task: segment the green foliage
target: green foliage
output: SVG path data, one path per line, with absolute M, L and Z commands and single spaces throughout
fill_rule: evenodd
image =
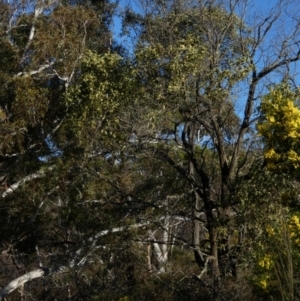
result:
M 94 140 L 96 137 L 104 141 L 110 138 L 117 139 L 121 139 L 122 134 L 119 130 L 120 112 L 129 100 L 128 95 L 134 91 L 131 72 L 123 62 L 119 55 L 109 53 L 101 55 L 91 51 L 87 51 L 82 61 L 82 77 L 80 83 L 71 87 L 66 94 L 65 101 L 68 108 L 68 117 L 65 128 L 76 138 L 77 143 L 80 147 L 87 145 L 88 141 Z
M 15 88 L 15 97 L 14 101 L 12 105 L 12 113 L 19 127 L 23 127 L 34 126 L 39 123 L 43 120 L 48 108 L 49 101 L 47 97 L 47 89 L 41 85 L 38 81 L 33 81 L 35 80 L 29 77 L 25 78 L 16 79 L 14 83 Z
M 14 0 L 0 4 L 0 168 L 1 251 L 1 287 L 38 266 L 53 268 L 53 273 L 25 285 L 23 298 L 46 300 L 54 299 L 127 301 L 134 300 L 250 300 L 249 286 L 259 297 L 292 300 L 299 285 L 300 249 L 297 170 L 299 166 L 300 111 L 298 107 L 298 92 L 287 85 L 278 86 L 262 99 L 261 110 L 264 119 L 256 126 L 265 147 L 265 161 L 268 168 L 263 167 L 259 145 L 255 145 L 257 133 L 251 128 L 252 112 L 256 97 L 255 86 L 274 65 L 265 66 L 262 73 L 253 64 L 260 42 L 236 14 L 238 10 L 221 3 L 216 6 L 199 1 L 145 1 L 145 14 L 128 14 L 124 18 L 129 33 L 138 28 L 137 39 L 127 58 L 115 53 L 123 47 L 111 40 L 110 23 L 116 3 L 109 0 L 41 2 L 41 13 L 30 2 Z M 242 123 L 236 108 L 236 92 L 249 81 L 249 95 Z M 267 18 L 257 31 L 263 32 L 269 22 Z
M 297 235 L 298 221 L 297 213 L 293 209 L 295 201 L 299 192 L 298 191 L 288 174 L 276 174 L 266 169 L 261 168 L 257 169 L 253 168 L 250 172 L 251 178 L 238 184 L 235 198 L 240 199 L 242 206 L 240 209 L 240 216 L 236 218 L 240 226 L 238 246 L 240 249 L 239 261 L 242 268 L 251 272 L 248 278 L 254 287 L 257 294 L 269 299 L 292 300 L 295 293 L 295 287 L 298 285 L 297 276 L 298 278 L 299 254 Z
M 98 19 L 95 11 L 86 7 L 80 6 L 67 6 L 59 5 L 54 9 L 52 13 L 39 19 L 36 25 L 37 29 L 36 37 L 31 45 L 32 49 L 38 49 L 39 51 L 35 53 L 30 61 L 31 66 L 38 66 L 43 62 L 55 62 L 53 70 L 54 69 L 61 77 L 68 76 L 74 72 L 74 67 L 80 64 L 80 59 L 84 51 L 92 41 L 91 42 L 92 37 L 95 38 L 99 34 L 104 36 L 105 30 L 100 31 L 101 26 L 101 20 Z
M 210 45 L 205 36 L 206 22 L 212 22 L 212 20 L 219 20 L 214 24 L 216 32 L 221 29 L 222 22 L 226 17 L 226 12 L 220 9 L 209 11 L 204 8 L 191 11 L 185 7 L 181 13 L 175 13 L 171 10 L 164 15 L 146 17 L 144 24 L 146 33 L 141 36 L 135 52 L 139 74 L 143 76 L 142 84 L 146 83 L 143 94 L 144 101 L 149 111 L 145 117 L 150 120 L 149 127 L 172 132 L 174 124 L 182 122 L 194 112 L 199 110 L 207 115 L 209 109 L 225 130 L 238 124 L 238 119 L 235 115 L 232 108 L 232 100 L 227 87 L 231 87 L 237 82 L 242 80 L 248 75 L 252 68 L 246 53 L 241 52 L 235 40 L 236 29 L 240 24 L 237 16 L 230 16 L 233 25 L 226 31 L 224 42 L 220 47 L 220 52 L 217 57 L 213 57 L 213 52 Z M 226 55 L 232 50 L 232 55 Z

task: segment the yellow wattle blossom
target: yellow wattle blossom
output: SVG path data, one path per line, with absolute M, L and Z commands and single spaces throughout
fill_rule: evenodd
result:
M 295 164 L 293 165 L 299 165 L 300 161 L 300 157 L 294 150 L 290 150 L 287 154 L 288 160 L 289 160 Z
M 266 228 L 266 232 L 267 232 L 269 236 L 274 236 L 275 235 L 275 231 L 274 228 L 273 228 L 269 226 L 267 227 Z
M 272 147 L 271 149 L 268 149 L 267 152 L 266 150 L 264 154 L 265 158 L 278 160 L 280 157 L 275 151 Z
M 266 279 L 262 279 L 259 283 L 260 287 L 264 289 L 268 288 L 267 287 L 267 280 Z
M 293 215 L 291 219 L 290 218 L 289 229 L 295 228 L 300 231 L 300 224 L 298 216 L 294 215 Z
M 291 243 L 292 253 L 288 253 L 288 249 L 283 248 L 279 250 L 273 247 L 271 248 L 262 248 L 265 242 L 262 242 L 259 246 L 260 251 L 256 258 L 257 266 L 256 275 L 254 279 L 256 285 L 267 293 L 271 291 L 275 288 L 276 283 L 276 275 L 278 267 L 282 268 L 286 261 L 284 260 L 289 260 L 288 256 L 292 255 L 292 260 L 299 260 L 293 251 L 299 251 L 300 245 L 300 216 L 299 212 L 296 213 L 292 214 L 288 220 L 284 219 L 279 223 L 270 223 L 266 225 L 265 230 L 267 241 L 272 242 L 272 246 L 278 243 L 281 245 L 287 242 L 286 240 L 282 241 L 282 235 L 287 233 L 285 231 L 287 226 L 289 238 Z
M 300 137 L 300 110 L 296 105 L 298 94 L 292 91 L 288 85 L 279 85 L 263 98 L 261 105 L 261 110 L 265 118 L 266 119 L 257 125 L 258 134 L 263 137 L 266 145 L 266 149 L 264 155 L 266 159 L 267 166 L 271 169 L 280 171 L 287 170 L 291 168 L 297 169 L 300 168 L 300 145 L 299 141 Z
M 296 245 L 296 246 L 300 247 L 300 224 L 299 217 L 295 215 L 293 215 L 290 220 L 290 221 L 288 225 L 289 233 L 290 233 L 290 237 L 292 240 Z
M 260 267 L 265 268 L 267 270 L 268 270 L 272 267 L 274 263 L 272 259 L 270 254 L 266 254 L 258 263 Z

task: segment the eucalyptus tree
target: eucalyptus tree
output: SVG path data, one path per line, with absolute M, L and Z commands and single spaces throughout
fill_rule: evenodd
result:
M 113 6 L 106 1 L 101 1 L 101 5 L 96 7 L 86 2 L 82 4 L 74 2 L 71 6 L 57 1 L 44 2 L 20 1 L 2 2 L 1 17 L 1 86 L 1 127 L 2 143 L 1 147 L 2 159 L 10 157 L 11 162 L 15 158 L 21 159 L 26 154 L 31 155 L 35 159 L 53 151 L 45 139 L 50 136 L 53 140 L 68 111 L 68 105 L 61 96 L 70 84 L 78 79 L 81 60 L 87 48 L 93 48 L 101 53 L 108 52 L 110 48 L 110 37 L 109 26 L 106 14 L 112 14 Z M 57 145 L 61 149 L 63 145 Z
M 1 221 L 2 259 L 11 265 L 2 273 L 0 299 L 24 284 L 26 288 L 21 293 L 46 299 L 57 293 L 63 298 L 106 298 L 114 291 L 114 299 L 136 294 L 132 289 L 136 283 L 135 269 L 150 278 L 150 273 L 162 281 L 159 275 L 173 268 L 169 261 L 177 243 L 182 246 L 183 252 L 191 249 L 202 272 L 181 279 L 205 284 L 203 279 L 205 272 L 217 280 L 228 271 L 231 255 L 238 255 L 247 224 L 243 201 L 251 202 L 249 190 L 239 191 L 255 176 L 253 162 L 261 153 L 254 127 L 256 120 L 255 110 L 273 75 L 292 78 L 293 65 L 300 57 L 298 46 L 299 32 L 296 2 L 279 1 L 264 15 L 254 13 L 246 0 L 226 1 L 140 0 L 124 14 L 125 33 L 136 34 L 127 58 L 114 54 L 109 27 L 114 7 L 109 1 L 15 2 L 1 4 L 1 38 L 3 49 L 0 57 L 1 89 L 0 112 L 1 142 L 0 153 L 2 190 L 1 209 L 4 217 Z M 216 286 L 206 285 L 211 295 L 216 296 Z M 285 31 L 280 28 L 282 20 L 289 23 Z M 174 274 L 182 274 L 181 266 Z
M 47 1 L 10 1 L 1 3 L 1 48 L 0 69 L 1 95 L 0 99 L 1 122 L 0 162 L 1 166 L 1 213 L 4 218 L 1 221 L 1 248 L 3 265 L 0 298 L 25 285 L 21 293 L 43 298 L 49 297 L 52 293 L 47 293 L 47 287 L 51 287 L 66 297 L 69 293 L 65 289 L 59 290 L 53 278 L 43 284 L 40 278 L 50 274 L 76 270 L 77 280 L 71 275 L 72 280 L 62 281 L 64 287 L 69 287 L 70 294 L 80 294 L 81 281 L 85 275 L 81 268 L 92 261 L 91 257 L 107 247 L 98 245 L 98 240 L 109 235 L 108 229 L 115 228 L 114 232 L 126 231 L 113 223 L 123 214 L 113 214 L 109 200 L 114 199 L 104 178 L 110 174 L 102 170 L 107 166 L 112 168 L 105 156 L 113 147 L 113 138 L 116 133 L 117 124 L 116 113 L 119 108 L 116 80 L 126 83 L 120 57 L 112 53 L 110 25 L 116 4 L 106 1 Z M 32 279 L 37 279 L 36 284 L 27 285 Z M 112 219 L 103 219 L 107 215 Z
M 134 7 L 128 8 L 125 20 L 129 32 L 134 36 L 136 45 L 134 59 L 141 91 L 132 107 L 132 114 L 128 113 L 127 120 L 143 152 L 170 165 L 189 185 L 193 202 L 187 214 L 193 213 L 193 238 L 191 242 L 196 259 L 200 266 L 211 260 L 212 272 L 217 279 L 220 275 L 220 253 L 221 241 L 225 242 L 226 248 L 232 248 L 230 241 L 232 230 L 228 230 L 225 235 L 221 234 L 222 225 L 228 225 L 234 221 L 239 200 L 232 198 L 231 186 L 241 177 L 245 177 L 257 151 L 257 138 L 253 131 L 257 116 L 255 112 L 271 76 L 280 74 L 281 78 L 292 76 L 293 64 L 300 59 L 298 18 L 294 13 L 298 3 L 279 1 L 265 13 L 259 13 L 249 8 L 250 3 L 243 0 L 225 1 L 137 1 Z M 204 223 L 209 233 L 209 248 L 201 250 L 200 223 Z M 281 31 L 280 26 L 281 22 L 287 22 L 292 30 L 288 29 Z M 205 221 L 201 217 L 201 211 L 205 212 Z

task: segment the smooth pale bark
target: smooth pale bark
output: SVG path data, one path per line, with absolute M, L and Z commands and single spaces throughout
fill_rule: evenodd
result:
M 0 301 L 4 300 L 5 297 L 12 292 L 26 283 L 35 279 L 41 278 L 41 277 L 49 275 L 53 273 L 59 273 L 64 271 L 75 266 L 75 260 L 73 260 L 68 267 L 64 266 L 54 270 L 53 269 L 41 268 L 35 270 L 25 274 L 13 280 L 7 285 L 2 289 L 0 291 Z M 148 222 L 135 224 L 128 226 L 112 228 L 113 229 L 105 230 L 101 231 L 94 236 L 89 238 L 88 242 L 92 243 L 90 248 L 90 252 L 85 256 L 84 256 L 77 262 L 76 266 L 81 266 L 85 264 L 88 256 L 92 254 L 97 248 L 96 243 L 97 239 L 110 233 L 115 233 L 131 229 L 133 229 L 148 225 L 149 221 Z M 82 253 L 82 249 L 78 249 L 76 253 L 75 257 L 77 257 Z
M 55 62 L 51 62 L 48 64 L 41 65 L 38 69 L 27 72 L 20 72 L 14 77 L 20 77 L 20 76 L 24 77 L 28 77 L 42 72 L 46 69 L 47 69 L 51 68 L 54 63 Z
M 41 5 L 36 5 L 36 6 L 34 10 L 34 18 L 31 27 L 29 35 L 25 48 L 23 52 L 23 55 L 20 62 L 20 65 L 24 65 L 22 64 L 28 59 L 27 54 L 29 48 L 34 38 L 35 33 L 36 29 L 36 22 L 39 17 L 43 12 L 44 11 L 44 7 Z
M 153 241 L 153 245 L 156 255 L 157 260 L 159 264 L 159 268 L 158 272 L 160 273 L 164 273 L 166 270 L 165 271 L 165 266 L 168 260 L 168 246 L 169 232 L 168 234 L 169 226 L 169 219 L 165 224 L 163 231 L 162 238 L 163 243 L 160 244 L 156 242 L 156 240 L 153 233 L 149 236 L 151 237 Z
M 33 174 L 26 176 L 17 182 L 13 184 L 7 189 L 2 193 L 2 198 L 4 198 L 15 191 L 17 189 L 21 186 L 27 182 L 31 181 L 35 179 L 44 177 L 45 176 L 47 171 L 52 171 L 54 167 L 55 166 L 50 166 L 52 167 L 49 167 L 45 170 L 39 171 Z
M 25 274 L 17 278 L 12 281 L 6 286 L 2 289 L 0 291 L 0 301 L 3 300 L 9 294 L 21 286 L 30 281 L 34 279 L 40 278 L 49 273 L 49 271 L 45 269 L 42 269 L 40 268 Z

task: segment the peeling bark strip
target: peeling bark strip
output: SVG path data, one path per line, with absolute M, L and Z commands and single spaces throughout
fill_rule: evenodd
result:
M 34 279 L 36 279 L 48 274 L 49 272 L 49 270 L 40 268 L 40 269 L 35 270 L 28 273 L 17 278 L 12 281 L 5 287 L 1 290 L 0 291 L 0 301 L 4 300 L 5 297 L 12 292 L 21 286 L 25 284 L 25 283 Z

